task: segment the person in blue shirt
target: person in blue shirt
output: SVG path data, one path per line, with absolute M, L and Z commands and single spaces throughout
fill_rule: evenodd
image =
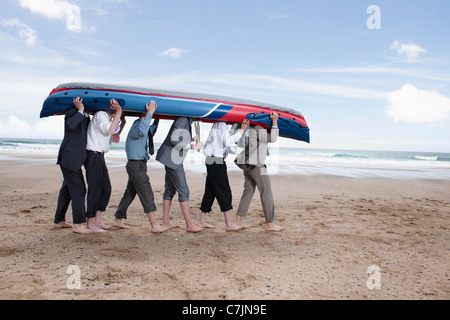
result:
M 126 167 L 129 178 L 126 189 L 116 211 L 113 226 L 125 229 L 130 227 L 124 224 L 123 219 L 127 219 L 127 210 L 137 194 L 143 207 L 144 211 L 147 215 L 150 222 L 153 233 L 160 233 L 168 230 L 169 228 L 160 225 L 156 218 L 156 206 L 154 200 L 154 195 L 147 172 L 147 162 L 154 153 L 153 144 L 153 137 L 157 129 L 159 120 L 155 119 L 151 125 L 152 118 L 157 106 L 155 101 L 151 101 L 146 107 L 147 112 L 140 115 L 139 119 L 135 120 L 128 134 L 125 146 L 128 161 Z

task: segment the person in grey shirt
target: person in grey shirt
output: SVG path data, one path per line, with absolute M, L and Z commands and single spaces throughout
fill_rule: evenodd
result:
M 245 135 L 238 142 L 238 146 L 245 148 L 236 158 L 235 162 L 243 171 L 245 180 L 244 185 L 244 190 L 238 206 L 236 220 L 235 224 L 243 228 L 249 228 L 241 222 L 247 213 L 254 194 L 257 188 L 259 192 L 265 218 L 266 226 L 266 231 L 280 231 L 285 228 L 274 224 L 276 219 L 273 196 L 270 178 L 265 164 L 268 146 L 268 143 L 276 142 L 279 132 L 277 123 L 279 115 L 273 111 L 270 115 L 272 122 L 272 127 L 270 133 L 260 125 L 252 126 L 249 132 L 248 144 L 245 143 Z
M 190 215 L 189 202 L 189 191 L 184 170 L 183 162 L 187 154 L 190 149 L 197 150 L 201 148 L 203 144 L 199 141 L 199 137 L 192 138 L 191 129 L 192 119 L 185 117 L 177 117 L 174 121 L 170 129 L 166 138 L 157 153 L 156 160 L 165 165 L 165 191 L 163 197 L 163 227 L 172 228 L 178 227 L 171 223 L 169 215 L 173 197 L 178 193 L 178 199 L 186 224 L 186 231 L 191 232 L 198 232 L 204 230 L 193 222 Z M 192 141 L 196 141 L 196 145 L 191 145 Z
M 151 126 L 152 117 L 157 107 L 155 101 L 151 101 L 150 104 L 146 104 L 147 113 L 141 113 L 139 119 L 135 120 L 128 134 L 125 146 L 128 161 L 126 167 L 129 178 L 126 189 L 116 211 L 113 226 L 126 229 L 130 227 L 124 224 L 123 219 L 127 219 L 127 210 L 137 194 L 151 225 L 152 233 L 160 233 L 168 230 L 169 228 L 161 226 L 156 219 L 156 206 L 154 200 L 154 195 L 147 172 L 147 162 L 154 153 L 153 146 L 153 137 L 156 132 L 159 121 L 157 118 Z

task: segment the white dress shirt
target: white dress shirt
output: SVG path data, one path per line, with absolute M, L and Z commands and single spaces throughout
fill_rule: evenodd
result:
M 242 134 L 240 130 L 235 133 L 231 135 L 228 130 L 226 122 L 215 122 L 212 127 L 204 147 L 204 154 L 209 157 L 221 157 L 226 158 L 228 154 L 235 154 L 230 147 L 235 143 L 241 138 Z
M 101 152 L 107 153 L 110 149 L 112 141 L 112 135 L 109 131 L 112 121 L 111 117 L 107 112 L 103 111 L 97 111 L 93 117 L 88 127 L 87 140 L 86 149 L 90 151 Z M 116 133 L 118 133 L 120 129 L 120 126 L 117 126 Z

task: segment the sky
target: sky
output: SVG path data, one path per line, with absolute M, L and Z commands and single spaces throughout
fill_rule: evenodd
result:
M 291 0 L 96 0 L 1 0 L 0 5 L 0 137 L 63 139 L 63 116 L 38 118 L 43 102 L 53 88 L 62 83 L 78 81 L 119 84 L 220 94 L 286 106 L 302 112 L 311 129 L 311 144 L 282 138 L 282 146 L 309 148 L 450 152 L 450 2 L 446 0 L 415 1 L 391 0 L 321 0 L 313 1 Z M 163 121 L 155 140 L 162 141 L 171 122 Z

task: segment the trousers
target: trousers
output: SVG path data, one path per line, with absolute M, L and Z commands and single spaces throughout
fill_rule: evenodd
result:
M 145 213 L 153 212 L 157 210 L 154 200 L 154 195 L 147 172 L 147 160 L 128 160 L 126 167 L 127 172 L 129 177 L 126 189 L 120 202 L 117 210 L 114 216 L 121 219 L 127 219 L 127 210 L 137 194 L 139 198 Z
M 205 189 L 200 209 L 203 212 L 211 212 L 214 201 L 216 198 L 222 213 L 233 209 L 232 204 L 232 194 L 227 173 L 227 166 L 223 158 L 208 157 L 206 163 L 207 175 L 205 185 Z M 211 159 L 219 161 L 207 161 Z
M 276 220 L 273 197 L 270 179 L 265 166 L 242 165 L 241 167 L 243 171 L 245 179 L 243 193 L 237 211 L 237 215 L 246 216 L 247 213 L 254 194 L 257 188 L 258 188 L 266 222 L 271 222 Z
M 190 192 L 187 182 L 183 165 L 182 164 L 175 169 L 165 166 L 165 191 L 163 197 L 164 200 L 172 200 L 176 193 L 178 192 L 178 198 L 179 202 L 184 202 L 189 200 Z
M 86 170 L 86 178 L 88 186 L 87 199 L 87 208 L 86 217 L 91 218 L 95 217 L 97 211 L 105 211 L 110 199 L 112 187 L 110 182 L 109 173 L 103 155 L 95 153 L 88 153 L 85 164 Z
M 65 217 L 70 202 L 72 202 L 72 207 L 73 223 L 76 224 L 86 223 L 86 209 L 85 204 L 86 188 L 82 170 L 72 171 L 61 165 L 60 167 L 63 175 L 63 183 L 59 193 L 54 223 L 56 224 L 66 220 Z

